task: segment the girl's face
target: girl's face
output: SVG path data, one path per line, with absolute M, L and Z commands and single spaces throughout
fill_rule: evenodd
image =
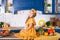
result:
M 30 18 L 33 17 L 34 13 L 33 11 L 30 11 L 29 16 Z

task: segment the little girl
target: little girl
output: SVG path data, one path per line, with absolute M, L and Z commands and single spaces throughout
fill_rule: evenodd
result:
M 26 23 L 26 27 L 27 26 L 25 30 L 22 30 L 18 33 L 14 34 L 15 37 L 19 38 L 23 38 L 32 39 L 37 37 L 37 33 L 34 27 L 36 24 L 34 18 L 36 15 L 36 10 L 32 9 L 31 8 L 28 18 L 25 23 Z

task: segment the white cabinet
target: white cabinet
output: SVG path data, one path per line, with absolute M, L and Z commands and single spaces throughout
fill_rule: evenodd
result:
M 44 4 L 44 9 L 45 13 L 52 13 L 52 0 L 44 0 L 45 6 Z
M 55 3 L 56 9 L 56 13 L 60 13 L 60 0 L 56 0 L 56 5 Z

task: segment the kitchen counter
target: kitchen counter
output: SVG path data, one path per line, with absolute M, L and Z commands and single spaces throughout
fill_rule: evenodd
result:
M 34 39 L 36 40 L 58 40 L 60 38 L 60 34 L 58 33 L 57 32 L 56 36 L 45 36 L 41 35 L 37 38 Z
M 38 37 L 33 40 L 58 40 L 60 38 L 60 34 L 58 32 L 56 36 L 47 36 L 41 35 Z M 10 36 L 0 38 L 0 40 L 20 40 L 22 38 L 15 38 L 12 33 Z
M 7 27 L 3 28 L 0 28 L 0 30 L 18 30 L 24 28 L 22 27 Z
M 17 33 L 15 32 L 20 32 L 21 29 L 23 29 L 23 27 L 7 27 L 5 28 L 0 28 L 0 32 L 2 30 L 11 30 L 9 31 L 14 32 Z M 59 33 L 60 33 L 60 28 L 55 28 L 55 31 Z M 48 31 L 46 30 L 50 28 L 44 28 L 44 31 Z M 39 31 L 37 30 L 36 30 L 37 32 Z

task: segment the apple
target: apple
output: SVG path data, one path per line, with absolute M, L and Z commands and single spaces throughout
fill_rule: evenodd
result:
M 9 34 L 9 31 L 5 31 L 6 34 Z
M 48 33 L 50 34 L 51 33 L 55 33 L 55 30 L 53 29 L 48 29 Z
M 0 32 L 0 34 L 3 34 L 3 32 Z
M 3 34 L 5 31 L 7 30 L 3 30 Z
M 3 35 L 8 35 L 10 32 L 8 30 L 4 30 L 3 33 Z

